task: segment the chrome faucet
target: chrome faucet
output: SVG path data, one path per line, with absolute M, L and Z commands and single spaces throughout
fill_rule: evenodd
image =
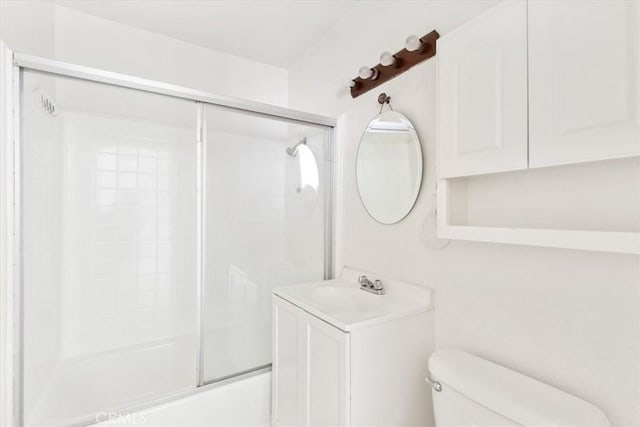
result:
M 385 291 L 383 285 L 381 281 L 377 279 L 374 281 L 369 280 L 365 275 L 358 276 L 358 281 L 361 290 L 376 294 L 377 295 L 384 295 Z

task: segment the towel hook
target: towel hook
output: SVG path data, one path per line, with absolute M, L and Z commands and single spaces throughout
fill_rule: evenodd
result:
M 385 104 L 388 105 L 391 111 L 394 111 L 390 103 L 391 99 L 392 98 L 385 93 L 383 91 L 378 97 L 378 103 L 381 105 L 380 108 L 379 114 L 381 114 Z

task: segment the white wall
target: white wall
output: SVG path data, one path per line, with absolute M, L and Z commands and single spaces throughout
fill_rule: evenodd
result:
M 216 94 L 236 97 L 283 106 L 287 105 L 287 71 L 281 68 L 211 50 L 164 36 L 79 12 L 62 6 L 55 6 L 55 57 L 60 60 L 161 81 L 206 91 Z
M 375 65 L 382 50 L 397 51 L 408 34 L 422 35 L 435 28 L 442 35 L 487 7 L 493 2 L 359 2 L 348 15 L 341 16 L 332 28 L 289 71 L 289 99 L 291 107 L 329 115 L 340 115 L 339 146 L 342 189 L 338 207 L 338 267 L 346 265 L 435 288 L 436 324 L 436 346 L 460 348 L 496 361 L 583 398 L 602 408 L 616 426 L 640 426 L 640 264 L 637 256 L 507 245 L 453 242 L 443 249 L 444 242 L 435 239 L 435 221 L 432 214 L 435 186 L 435 110 L 436 59 L 432 59 L 353 101 L 342 86 L 346 79 L 353 78 L 362 64 Z M 404 113 L 412 120 L 421 139 L 426 170 L 419 199 L 412 213 L 397 225 L 381 226 L 370 218 L 359 201 L 355 180 L 355 156 L 361 132 L 378 111 L 377 96 L 382 90 L 391 95 L 393 108 Z M 620 162 L 593 166 L 596 174 L 584 174 L 583 193 L 604 187 L 598 182 L 610 175 L 631 185 L 640 172 L 637 162 Z M 531 184 L 537 194 L 555 188 L 563 175 L 558 168 L 554 173 L 542 173 L 537 182 Z M 625 198 L 623 208 L 640 214 L 638 197 Z M 574 215 L 582 216 L 572 195 L 565 194 L 562 202 L 574 207 Z
M 283 106 L 287 105 L 287 70 L 282 68 L 219 52 L 161 35 L 90 15 L 46 1 L 3 0 L 0 4 L 0 37 L 10 49 L 60 60 L 180 85 L 217 94 L 241 98 Z
M 11 49 L 48 57 L 52 57 L 54 53 L 54 2 L 45 0 L 36 0 L 32 1 L 0 1 L 0 37 L 7 45 Z

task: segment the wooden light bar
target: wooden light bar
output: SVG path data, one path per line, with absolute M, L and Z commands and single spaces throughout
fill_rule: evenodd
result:
M 349 88 L 353 99 L 365 93 L 404 72 L 416 65 L 436 55 L 436 41 L 439 37 L 438 32 L 434 30 L 420 38 L 422 44 L 420 49 L 414 51 L 410 51 L 403 49 L 394 54 L 395 62 L 388 66 L 379 64 L 371 68 L 377 71 L 377 78 L 363 79 L 359 77 L 354 78 L 355 86 Z

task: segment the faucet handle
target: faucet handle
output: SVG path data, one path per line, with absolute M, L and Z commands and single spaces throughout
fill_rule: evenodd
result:
M 369 292 L 373 293 L 377 295 L 384 295 L 385 293 L 381 280 L 377 279 L 373 280 L 369 280 L 366 276 L 362 275 L 358 277 L 358 281 L 360 286 L 360 289 Z

